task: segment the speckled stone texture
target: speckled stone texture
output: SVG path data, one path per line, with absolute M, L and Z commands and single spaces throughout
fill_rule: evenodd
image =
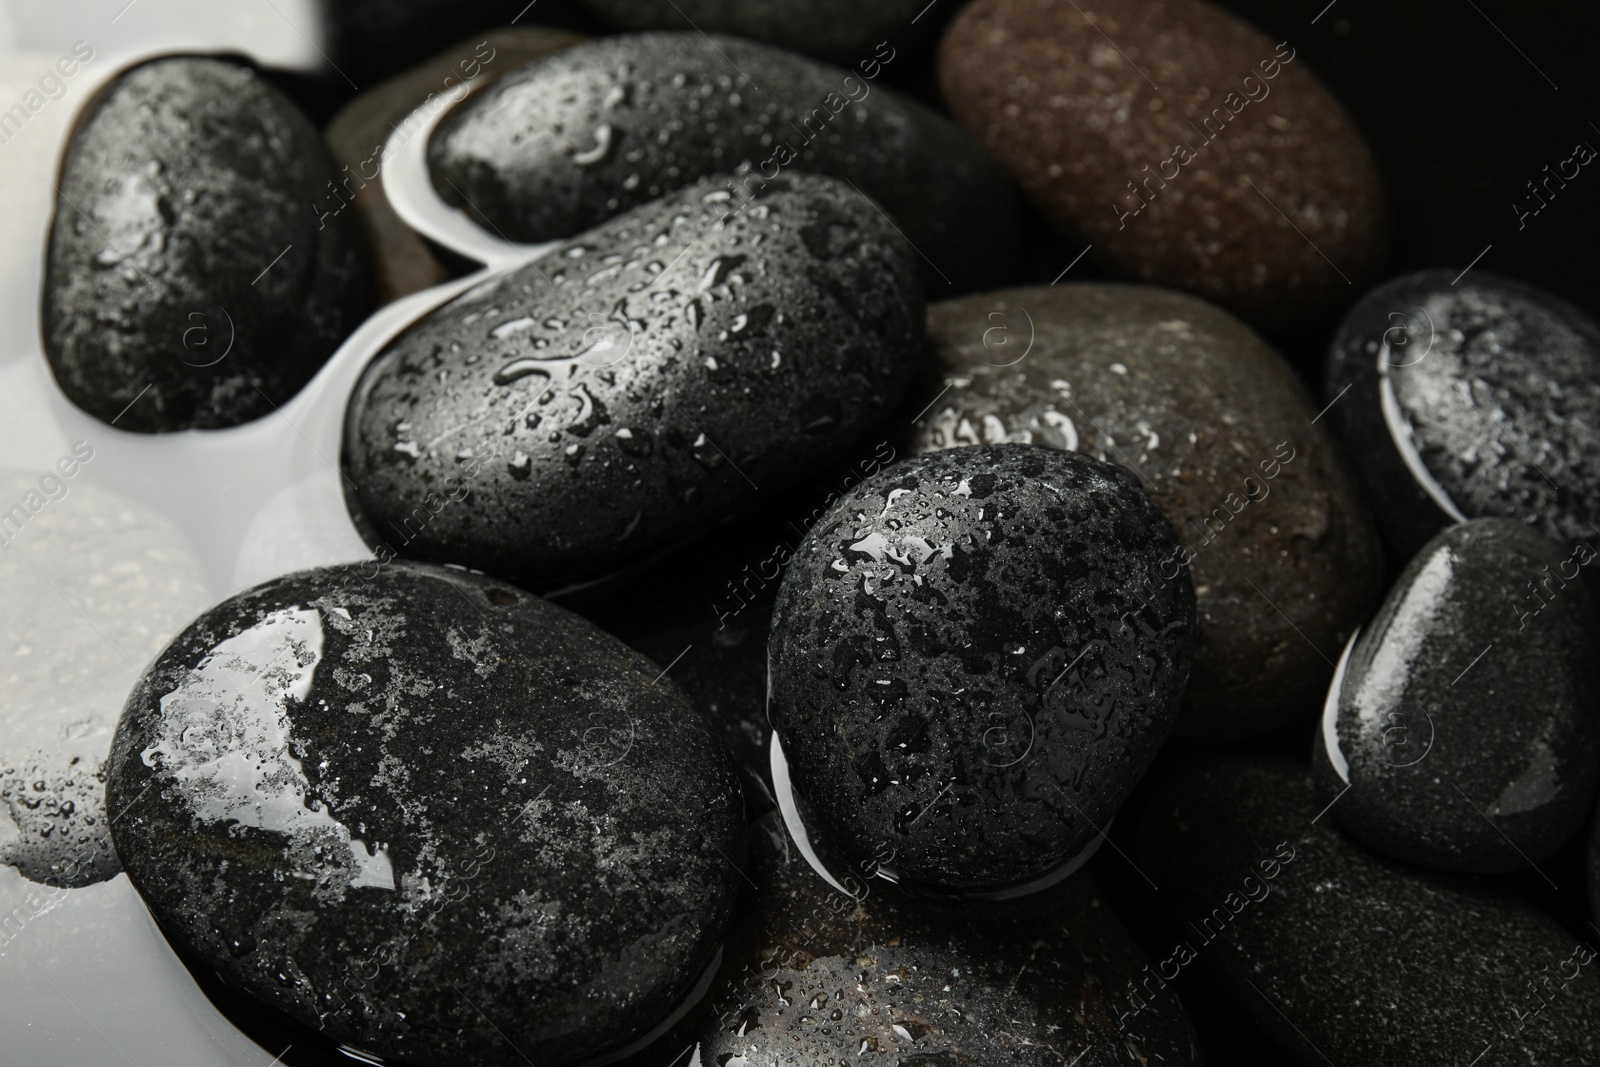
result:
M 485 282 L 412 327 L 375 360 L 354 392 L 346 422 L 347 491 L 371 541 L 418 558 L 461 563 L 544 588 L 600 573 L 704 531 L 708 524 L 756 504 L 851 450 L 901 398 L 923 340 L 923 303 L 910 249 L 876 208 L 840 182 L 798 174 L 773 183 L 754 207 L 724 222 L 731 197 L 713 180 L 626 213 L 523 267 Z
M 433 137 L 428 154 L 434 183 L 444 200 L 463 206 L 492 232 L 527 242 L 565 238 L 625 210 L 714 174 L 744 201 L 780 176 L 809 171 L 847 180 L 887 211 L 921 255 L 916 263 L 931 291 L 967 290 L 999 284 L 1010 272 L 1018 238 L 1015 193 L 1003 170 L 949 120 L 875 80 L 896 55 L 892 44 L 865 55 L 848 71 L 751 41 L 686 32 L 625 35 L 588 42 L 511 74 L 443 120 Z
M 1087 283 L 1009 290 L 930 305 L 928 330 L 931 356 L 904 407 L 924 412 L 910 432 L 907 452 L 1011 441 L 1079 451 L 1133 471 L 1172 524 L 1185 548 L 1160 571 L 1171 576 L 1187 558 L 1195 587 L 1199 624 L 1193 672 L 1176 733 L 1195 738 L 1226 739 L 1273 728 L 1321 697 L 1339 649 L 1382 590 L 1383 558 L 1374 525 L 1305 388 L 1284 360 L 1238 319 L 1195 298 L 1154 287 Z
M 651 663 L 572 614 L 501 583 L 442 567 L 373 563 L 290 575 L 236 596 L 198 618 L 157 660 L 130 696 L 113 749 L 107 795 L 112 810 L 129 809 L 112 831 L 126 871 L 168 936 L 231 984 L 335 1040 L 410 1064 L 570 1064 L 627 1044 L 666 1018 L 711 961 L 731 912 L 743 842 L 742 815 L 731 769 L 706 723 Z
M 654 0 L 582 0 L 585 6 L 608 24 L 620 30 L 697 30 L 760 41 L 848 66 L 872 57 L 877 46 L 887 41 L 899 47 L 919 43 L 923 35 L 914 23 L 927 0 L 798 0 L 677 0 L 671 5 Z M 925 28 L 934 21 L 930 18 L 921 24 Z
M 1405 558 L 1457 517 L 1501 516 L 1531 521 L 1548 534 L 1563 539 L 1594 538 L 1600 513 L 1600 325 L 1571 305 L 1533 287 L 1475 269 L 1453 285 L 1454 271 L 1423 271 L 1397 278 L 1372 291 L 1346 316 L 1333 343 L 1328 371 L 1329 398 L 1349 390 L 1328 413 L 1370 496 L 1391 549 Z
M 1119 1026 L 1116 993 L 1144 978 L 1145 958 L 1088 880 L 1081 877 L 1027 900 L 976 906 L 913 901 L 878 881 L 867 895 L 858 879 L 846 883 L 856 897 L 832 888 L 806 863 L 774 816 L 758 823 L 752 833 L 751 876 L 760 888 L 749 893 L 729 944 L 701 1044 L 701 1063 L 811 1067 L 862 1058 L 890 1067 L 1121 1067 L 1199 1065 L 1200 1054 L 1182 1006 L 1171 990 L 1161 991 L 1135 1020 Z
M 1386 860 L 1347 840 L 1325 816 L 1307 773 L 1297 765 L 1275 761 L 1230 759 L 1183 772 L 1152 799 L 1143 823 L 1139 863 L 1158 886 L 1173 922 L 1185 924 L 1194 965 L 1279 1041 L 1301 1067 L 1355 1064 L 1396 1067 L 1427 1063 L 1468 1065 L 1493 1046 L 1481 1063 L 1570 1064 L 1600 1062 L 1600 991 L 1592 945 L 1493 884 L 1423 871 Z
M 885 469 L 849 492 L 808 532 L 784 577 L 772 626 L 769 716 L 782 740 L 794 786 L 853 855 L 874 857 L 905 881 L 958 891 L 1005 887 L 1039 878 L 1088 847 L 1140 778 L 1175 719 L 1190 670 L 1195 630 L 1194 593 L 1186 570 L 1164 580 L 1156 570 L 1179 546 L 1169 524 L 1127 471 L 1082 455 L 1011 443 L 915 456 Z
M 979 0 L 964 7 L 946 32 L 940 52 L 940 85 L 958 121 L 1007 166 L 1033 201 L 1063 230 L 1094 245 L 1094 255 L 1122 275 L 1195 292 L 1269 328 L 1292 328 L 1334 313 L 1382 262 L 1387 224 L 1384 196 L 1375 162 L 1346 113 L 1287 44 L 1281 46 L 1220 9 L 1196 0 L 1146 0 L 1081 4 L 1066 0 Z
M 1413 559 L 1353 648 L 1336 694 L 1331 694 L 1316 748 L 1316 779 L 1325 804 L 1344 793 L 1332 813 L 1362 843 L 1401 859 L 1449 870 L 1488 873 L 1516 870 L 1543 861 L 1579 832 L 1592 807 L 1600 771 L 1600 624 L 1579 572 L 1600 555 L 1584 545 L 1571 554 L 1558 542 L 1514 520 L 1481 518 L 1442 532 Z
M 246 65 L 208 58 L 176 57 L 155 60 L 124 73 L 106 88 L 81 119 L 63 162 L 43 286 L 43 344 L 57 383 L 75 405 L 120 429 L 149 432 L 230 426 L 268 414 L 292 397 L 366 315 L 369 301 L 369 267 L 355 218 L 349 214 L 320 223 L 314 205 L 339 174 L 315 130 L 290 101 Z
M 358 215 L 374 253 L 374 279 L 377 299 L 383 304 L 442 282 L 449 274 L 428 249 L 421 237 L 402 221 L 385 196 L 380 169 L 394 146 L 420 135 L 421 119 L 411 118 L 420 107 L 433 115 L 464 95 L 466 88 L 481 88 L 536 58 L 581 42 L 581 35 L 526 25 L 485 31 L 455 45 L 414 68 L 356 96 L 335 115 L 324 134 L 341 172 L 337 186 L 317 199 L 318 211 L 335 214 L 351 210 Z

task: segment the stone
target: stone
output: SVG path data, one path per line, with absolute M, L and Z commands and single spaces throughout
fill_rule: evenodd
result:
M 1138 862 L 1154 883 L 1180 940 L 1157 968 L 1199 966 L 1207 983 L 1228 996 L 1283 1045 L 1296 1065 L 1471 1063 L 1489 1048 L 1527 1063 L 1588 1063 L 1600 1059 L 1600 991 L 1593 948 L 1494 882 L 1432 873 L 1385 859 L 1350 841 L 1318 810 L 1323 806 L 1304 767 L 1284 761 L 1232 757 L 1182 770 L 1151 798 L 1141 826 Z
M 427 565 L 369 563 L 288 575 L 237 595 L 200 616 L 161 654 L 130 695 L 114 744 L 106 796 L 112 808 L 129 811 L 112 829 L 124 868 L 168 937 L 235 989 L 346 1046 L 407 1063 L 572 1064 L 625 1047 L 671 1017 L 713 959 L 732 909 L 744 828 L 733 773 L 705 721 L 649 661 L 565 610 L 489 578 Z
M 370 271 L 353 215 L 320 221 L 314 205 L 338 174 L 317 133 L 286 97 L 245 64 L 209 58 L 180 56 L 152 60 L 117 77 L 84 115 L 65 151 L 43 285 L 44 348 L 58 385 L 75 405 L 122 430 L 157 432 L 230 426 L 269 414 L 291 398 L 366 315 Z
M 1386 246 L 1387 210 L 1377 166 L 1352 121 L 1287 42 L 1278 44 L 1217 7 L 1194 0 L 1134 0 L 1106 9 L 1084 9 L 1067 0 L 977 0 L 961 9 L 941 42 L 939 82 L 957 120 L 1008 167 L 1031 200 L 1061 229 L 1090 244 L 1101 262 L 1123 276 L 1197 293 L 1264 327 L 1287 330 L 1313 326 L 1342 308 L 1352 290 L 1380 268 Z
M 1384 560 L 1373 522 L 1305 387 L 1283 359 L 1234 316 L 1192 297 L 1155 287 L 1083 283 L 1000 291 L 930 305 L 928 327 L 930 357 L 904 408 L 923 413 L 907 436 L 907 452 L 1013 441 L 1083 452 L 1134 472 L 1176 530 L 1183 548 L 1159 573 L 1170 578 L 1186 564 L 1194 582 L 1199 626 L 1187 698 L 1174 732 L 1182 736 L 1222 740 L 1272 729 L 1322 696 L 1338 650 L 1382 591 Z
M 1444 530 L 1409 563 L 1371 624 L 1354 640 L 1328 698 L 1315 757 L 1317 786 L 1340 825 L 1363 844 L 1399 859 L 1448 870 L 1477 873 L 1507 872 L 1541 863 L 1578 834 L 1591 811 L 1600 776 L 1600 622 L 1579 570 L 1597 559 L 1595 549 L 1580 543 L 1574 551 L 1522 523 L 1506 519 L 1479 519 Z
M 1190 670 L 1196 625 L 1193 589 L 1186 571 L 1162 580 L 1156 568 L 1180 549 L 1172 528 L 1129 472 L 1086 456 L 1018 443 L 955 449 L 909 458 L 880 471 L 843 495 L 808 532 L 783 577 L 772 628 L 769 715 L 782 744 L 794 788 L 849 855 L 877 857 L 896 879 L 949 892 L 984 892 L 1030 883 L 1055 871 L 1088 849 L 1141 777 L 1177 715 Z
M 336 216 L 349 206 L 361 221 L 374 254 L 374 283 L 378 303 L 388 303 L 446 280 L 448 273 L 417 234 L 400 219 L 385 196 L 381 171 L 396 147 L 416 137 L 422 121 L 411 117 L 422 107 L 435 113 L 465 97 L 467 90 L 482 87 L 526 63 L 581 41 L 580 35 L 537 27 L 509 27 L 491 30 L 460 42 L 422 64 L 354 97 L 333 118 L 324 134 L 342 176 L 334 192 L 319 198 L 320 210 Z
M 1600 503 L 1600 324 L 1569 304 L 1536 288 L 1480 270 L 1453 284 L 1451 271 L 1421 271 L 1391 280 L 1368 294 L 1344 319 L 1332 344 L 1327 380 L 1330 399 L 1341 396 L 1328 415 L 1361 477 L 1393 553 L 1407 559 L 1444 526 L 1471 518 L 1497 516 L 1524 520 L 1563 541 L 1596 536 Z
M 1088 878 L 1079 876 L 1036 897 L 976 906 L 912 899 L 879 880 L 869 889 L 858 879 L 846 881 L 847 895 L 825 882 L 790 843 L 780 822 L 769 816 L 752 829 L 751 876 L 757 887 L 746 896 L 717 981 L 699 1052 L 704 1064 L 743 1063 L 790 1067 L 853 1061 L 868 1054 L 888 1067 L 1061 1067 L 1110 1067 L 1136 1062 L 1197 1066 L 1201 1054 L 1176 994 L 1162 990 L 1131 1020 L 1109 995 L 1148 980 L 1149 964 Z
M 920 255 L 918 264 L 930 291 L 966 290 L 999 284 L 1011 270 L 1018 230 L 1014 192 L 1002 169 L 952 122 L 874 81 L 897 56 L 892 44 L 873 50 L 848 71 L 750 41 L 690 32 L 623 35 L 584 43 L 511 74 L 446 116 L 429 143 L 429 167 L 439 195 L 510 241 L 535 242 L 568 237 L 628 209 L 715 174 L 746 211 L 762 189 L 795 172 L 821 173 L 847 182 L 889 215 Z
M 373 544 L 393 538 L 407 556 L 469 565 L 531 587 L 550 588 L 604 573 L 690 538 L 848 453 L 899 401 L 921 349 L 924 307 L 911 251 L 878 210 L 842 184 L 810 174 L 775 180 L 748 212 L 729 214 L 731 196 L 713 179 L 622 215 L 514 270 L 493 277 L 412 326 L 372 362 L 354 393 L 346 422 L 347 493 Z
M 710 34 L 726 34 L 765 43 L 843 65 L 872 56 L 875 46 L 888 41 L 921 43 L 916 23 L 921 7 L 915 0 L 879 0 L 869 3 L 841 0 L 677 0 L 676 9 L 648 0 L 583 0 L 585 6 L 614 29 L 627 31 L 696 29 Z

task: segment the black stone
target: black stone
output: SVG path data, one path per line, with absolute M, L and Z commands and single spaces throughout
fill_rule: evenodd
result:
M 1129 471 L 1078 454 L 1016 444 L 957 449 L 917 456 L 886 468 L 850 491 L 808 532 L 785 575 L 774 616 L 769 714 L 783 744 L 794 786 L 851 853 L 875 858 L 906 881 L 953 890 L 987 889 L 1028 882 L 1047 873 L 1088 847 L 1135 785 L 1173 724 L 1190 670 L 1196 627 L 1193 589 L 1186 569 L 1164 578 L 1158 569 L 1179 547 L 1171 527 Z
M 339 173 L 318 134 L 287 98 L 247 65 L 208 58 L 178 57 L 154 60 L 118 76 L 91 106 L 70 141 L 63 163 L 45 273 L 43 311 L 45 352 L 61 390 L 81 409 L 122 429 L 149 432 L 229 426 L 263 416 L 290 399 L 364 317 L 369 303 L 369 267 L 353 214 L 320 221 L 317 205 Z
M 460 562 L 541 588 L 600 573 L 699 533 L 714 521 L 746 509 L 850 450 L 901 397 L 923 338 L 923 304 L 910 249 L 872 204 L 831 179 L 798 175 L 773 183 L 755 207 L 723 223 L 729 194 L 710 181 L 622 215 L 528 265 L 485 282 L 412 327 L 372 363 L 351 399 L 344 452 L 348 496 L 375 547 L 440 562 Z
M 996 285 L 1009 274 L 1017 242 L 1017 201 L 1006 174 L 968 136 L 942 116 L 868 78 L 894 59 L 892 46 L 867 56 L 850 72 L 751 41 L 688 32 L 626 35 L 591 41 L 530 65 L 470 99 L 442 121 L 428 148 L 434 185 L 445 200 L 464 207 L 489 229 L 513 240 L 532 242 L 569 237 L 622 211 L 714 174 L 744 202 L 778 177 L 802 170 L 847 180 L 887 211 L 922 257 L 916 263 L 931 291 L 946 292 Z
M 1600 992 L 1594 951 L 1547 917 L 1490 882 L 1424 872 L 1383 858 L 1349 841 L 1319 810 L 1323 806 L 1303 768 L 1283 761 L 1231 759 L 1183 771 L 1152 798 L 1142 825 L 1139 858 L 1183 940 L 1157 970 L 1192 966 L 1279 1040 L 1299 1065 L 1471 1063 L 1592 1063 L 1600 1061 Z
M 1143 986 L 1151 974 L 1145 958 L 1087 878 L 1080 877 L 1026 900 L 975 905 L 912 900 L 882 881 L 843 880 L 849 895 L 827 884 L 791 844 L 775 815 L 757 823 L 752 833 L 751 878 L 758 888 L 747 894 L 726 954 L 701 1042 L 701 1063 L 793 1067 L 862 1062 L 904 1067 L 1115 1067 L 1132 1063 L 1198 1065 L 1201 1057 L 1182 1005 L 1171 990 L 1154 990 L 1144 1011 L 1127 1020 L 1110 994 Z
M 339 1042 L 409 1063 L 569 1064 L 627 1045 L 667 1018 L 710 963 L 732 910 L 743 819 L 732 770 L 707 724 L 650 662 L 566 611 L 496 581 L 441 567 L 371 563 L 283 577 L 234 597 L 201 616 L 158 658 L 131 695 L 114 741 L 107 791 L 116 847 L 125 869 L 167 935 L 231 985 Z
M 918 36 L 918 13 L 926 7 L 926 0 L 728 0 L 675 0 L 675 4 L 663 4 L 656 0 L 583 0 L 584 5 L 612 27 L 628 31 L 693 29 L 751 39 L 845 65 L 873 56 L 875 48 L 886 40 L 898 45 Z M 928 19 L 924 28 L 936 21 Z
M 1560 543 L 1513 519 L 1480 519 L 1445 530 L 1411 561 L 1375 618 L 1354 641 L 1341 682 L 1336 681 L 1315 749 L 1318 787 L 1336 818 L 1359 841 L 1400 859 L 1456 871 L 1488 873 L 1516 870 L 1549 858 L 1579 831 L 1589 814 L 1600 777 L 1600 629 L 1592 601 L 1578 573 L 1598 555 L 1581 543 L 1570 555 Z
M 1600 512 L 1600 325 L 1569 304 L 1534 287 L 1476 270 L 1453 285 L 1451 271 L 1423 271 L 1392 280 L 1367 295 L 1345 318 L 1334 341 L 1328 375 L 1329 414 L 1370 497 L 1393 553 L 1405 559 L 1452 520 L 1494 516 L 1522 519 L 1561 539 L 1594 536 Z

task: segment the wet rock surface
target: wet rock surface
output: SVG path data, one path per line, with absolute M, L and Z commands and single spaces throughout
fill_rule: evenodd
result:
M 1160 887 L 1174 922 L 1185 923 L 1184 965 L 1199 965 L 1237 1004 L 1279 1040 L 1299 1064 L 1471 1062 L 1489 1045 L 1510 1062 L 1586 1062 L 1600 1055 L 1600 991 L 1593 950 L 1543 914 L 1489 882 L 1434 874 L 1387 860 L 1353 843 L 1318 813 L 1322 805 L 1305 770 L 1285 761 L 1231 758 L 1188 769 L 1152 797 L 1142 828 L 1139 862 Z
M 732 771 L 706 723 L 648 661 L 564 610 L 501 583 L 446 568 L 373 564 L 295 574 L 242 593 L 201 616 L 157 660 L 130 697 L 113 750 L 107 796 L 112 809 L 129 809 L 112 831 L 125 868 L 169 938 L 251 996 L 340 1042 L 409 1063 L 574 1063 L 626 1045 L 668 1018 L 711 961 L 730 913 L 742 844 L 742 823 Z
M 845 65 L 872 55 L 875 47 L 886 40 L 900 44 L 915 36 L 919 5 L 913 0 L 875 0 L 865 3 L 841 0 L 679 0 L 676 9 L 647 0 L 583 0 L 586 7 L 613 28 L 632 31 L 697 29 L 710 34 L 725 34 L 766 43 Z
M 712 522 L 747 509 L 852 448 L 899 399 L 921 349 L 923 303 L 909 248 L 875 207 L 838 182 L 803 174 L 774 183 L 754 207 L 725 222 L 727 191 L 709 181 L 628 213 L 514 271 L 492 278 L 413 326 L 371 364 L 351 399 L 344 455 L 353 507 L 371 542 L 408 556 L 468 564 L 533 586 L 555 586 L 606 571 L 702 532 Z
M 120 429 L 149 432 L 228 426 L 258 418 L 292 398 L 369 310 L 369 268 L 353 215 L 321 222 L 313 206 L 339 174 L 315 130 L 284 96 L 247 65 L 215 59 L 183 56 L 154 60 L 120 75 L 81 118 L 62 165 L 43 288 L 43 344 L 57 383 L 77 406 Z
M 1536 288 L 1479 270 L 1453 283 L 1453 271 L 1423 271 L 1392 280 L 1372 291 L 1346 316 L 1333 342 L 1327 376 L 1330 397 L 1349 391 L 1328 414 L 1362 479 L 1393 551 L 1408 556 L 1448 523 L 1494 515 L 1525 520 L 1558 539 L 1594 538 L 1600 510 L 1600 325 L 1568 303 Z
M 905 406 L 910 412 L 927 408 L 911 431 L 908 452 L 1011 441 L 1081 452 L 1134 472 L 1176 530 L 1183 548 L 1158 571 L 1170 577 L 1187 561 L 1195 588 L 1199 624 L 1193 669 L 1178 734 L 1222 740 L 1272 728 L 1323 694 L 1333 658 L 1382 589 L 1383 557 L 1371 519 L 1304 386 L 1284 360 L 1238 319 L 1193 297 L 1152 287 L 1085 283 L 1000 291 L 929 306 L 929 359 Z
M 877 48 L 848 71 L 750 41 L 688 32 L 622 35 L 586 43 L 513 73 L 445 118 L 429 147 L 430 167 L 438 193 L 508 240 L 532 242 L 563 238 L 713 174 L 740 198 L 729 207 L 736 212 L 763 188 L 796 172 L 818 173 L 846 180 L 890 215 L 920 255 L 916 263 L 931 291 L 966 290 L 1004 281 L 1018 240 L 1014 193 L 1001 168 L 949 120 L 875 81 L 896 55 L 893 45 Z
M 701 1042 L 702 1063 L 745 1062 L 800 1067 L 865 1057 L 899 1067 L 1077 1064 L 1081 1067 L 1146 1064 L 1199 1064 L 1200 1055 L 1182 1006 L 1170 990 L 1158 995 L 1130 1030 L 1120 1026 L 1112 994 L 1142 979 L 1145 959 L 1088 879 L 1081 877 L 1027 900 L 971 906 L 912 900 L 881 881 L 849 879 L 850 896 L 829 885 L 808 865 L 774 815 L 753 828 L 750 876 L 758 887 L 747 894 L 730 941 Z
M 950 890 L 992 889 L 1033 881 L 1089 847 L 1143 773 L 1176 716 L 1191 666 L 1195 625 L 1194 595 L 1186 570 L 1164 580 L 1155 569 L 1179 548 L 1172 529 L 1129 472 L 1085 456 L 1014 444 L 957 449 L 915 457 L 883 469 L 841 498 L 807 534 L 784 577 L 773 621 L 769 716 L 782 741 L 795 787 L 855 857 L 873 857 L 901 879 Z
M 1558 542 L 1514 520 L 1480 519 L 1441 532 L 1407 567 L 1377 615 L 1356 640 L 1326 714 L 1317 746 L 1317 783 L 1326 803 L 1343 794 L 1331 811 L 1342 827 L 1367 845 L 1400 859 L 1451 870 L 1484 873 L 1514 870 L 1543 861 L 1579 832 L 1590 813 L 1600 772 L 1600 623 L 1579 571 L 1598 557 L 1586 544 L 1571 552 Z
M 1142 0 L 1088 13 L 1066 0 L 980 0 L 961 9 L 941 43 L 939 82 L 957 120 L 1008 167 L 1026 193 L 1058 227 L 1094 246 L 1094 254 L 1123 276 L 1191 291 L 1270 328 L 1297 326 L 1337 312 L 1350 291 L 1381 266 L 1388 214 L 1377 168 L 1353 123 L 1288 42 L 1277 43 L 1220 9 L 1194 0 Z

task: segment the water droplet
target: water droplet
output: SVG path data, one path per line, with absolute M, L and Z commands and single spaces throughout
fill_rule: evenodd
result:
M 594 130 L 595 145 L 586 151 L 575 153 L 572 158 L 574 162 L 582 166 L 589 166 L 599 163 L 604 160 L 611 148 L 613 139 L 612 127 L 608 124 L 602 124 Z
M 550 373 L 539 361 L 529 358 L 520 358 L 511 361 L 500 368 L 493 377 L 494 385 L 507 386 L 525 377 L 536 374 L 548 378 Z
M 699 281 L 699 291 L 703 293 L 725 282 L 732 271 L 744 262 L 746 257 L 742 255 L 717 256 L 708 266 Z
M 531 459 L 524 453 L 518 450 L 508 464 L 508 470 L 513 477 L 519 480 L 527 480 L 531 473 Z

